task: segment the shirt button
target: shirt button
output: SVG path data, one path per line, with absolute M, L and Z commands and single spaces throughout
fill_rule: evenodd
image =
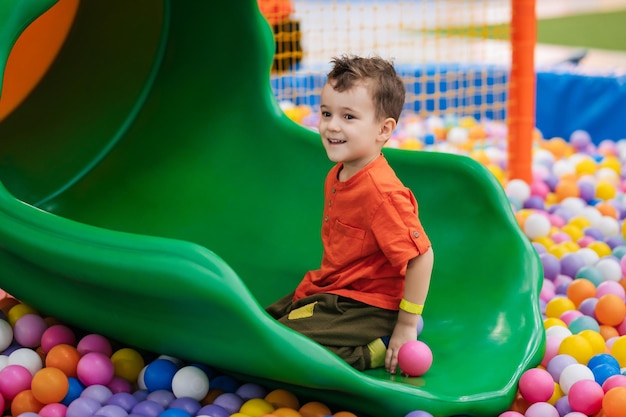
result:
M 329 221 L 328 220 L 328 216 L 325 216 L 324 219 L 325 222 Z
M 333 195 L 335 193 L 336 191 L 336 190 L 334 187 L 332 190 Z
M 416 239 L 417 238 L 419 237 L 419 232 L 415 231 L 414 230 L 413 235 Z
M 328 203 L 328 206 L 332 206 L 332 201 L 331 199 Z

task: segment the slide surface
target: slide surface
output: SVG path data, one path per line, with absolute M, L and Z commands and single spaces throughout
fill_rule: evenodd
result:
M 0 287 L 45 314 L 138 348 L 204 363 L 245 378 L 372 416 L 401 417 L 416 408 L 438 415 L 495 416 L 513 402 L 520 374 L 539 363 L 544 350 L 544 335 L 538 299 L 542 273 L 538 257 L 516 223 L 502 189 L 484 167 L 469 158 L 444 154 L 389 150 L 385 154 L 403 181 L 414 190 L 420 205 L 420 213 L 437 255 L 421 338 L 433 349 L 434 363 L 424 378 L 392 377 L 381 369 L 359 373 L 317 344 L 273 321 L 262 308 L 294 288 L 308 268 L 316 268 L 322 254 L 319 233 L 324 175 L 331 166 L 316 134 L 291 122 L 278 108 L 268 82 L 272 56 L 272 34 L 252 0 L 232 2 L 197 1 L 109 0 L 105 2 L 81 1 L 66 40 L 43 79 L 21 104 L 0 123 Z M 11 6 L 3 3 L 0 18 L 10 16 Z

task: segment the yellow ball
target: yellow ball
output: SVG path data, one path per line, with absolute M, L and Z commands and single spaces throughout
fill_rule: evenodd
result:
M 586 228 L 587 227 L 591 226 L 591 221 L 587 218 L 583 216 L 574 216 L 576 217 L 572 217 L 568 223 L 568 225 L 572 225 L 577 227 L 582 230 Z
M 555 382 L 554 385 L 554 390 L 553 394 L 549 400 L 548 399 L 548 403 L 552 404 L 554 406 L 558 400 L 564 396 L 565 395 L 559 384 Z
M 558 354 L 566 354 L 571 356 L 576 359 L 578 363 L 586 365 L 593 355 L 594 355 L 592 347 L 589 341 L 584 337 L 578 334 L 575 335 L 567 336 L 562 340 L 558 350 Z
M 554 241 L 550 238 L 546 236 L 541 236 L 534 239 L 533 238 L 533 242 L 541 244 L 543 247 L 547 249 L 555 245 Z
M 608 168 L 612 170 L 617 174 L 619 175 L 621 172 L 621 166 L 620 162 L 618 158 L 614 156 L 607 156 L 601 161 L 600 166 L 600 167 L 604 168 Z
M 619 363 L 621 367 L 626 367 L 626 336 L 622 336 L 617 339 L 613 342 L 611 349 L 611 353 Z
M 599 332 L 592 330 L 584 330 L 577 334 L 583 337 L 589 342 L 592 349 L 593 355 L 599 354 L 601 353 L 605 353 L 606 347 L 605 340 Z
M 600 241 L 594 241 L 596 242 L 591 242 L 587 247 L 591 249 L 597 253 L 600 258 L 602 258 L 606 256 L 609 256 L 612 252 L 611 248 L 610 247 L 607 243 Z
M 136 350 L 129 348 L 123 348 L 116 351 L 111 357 L 111 361 L 114 367 L 114 374 L 130 382 L 136 382 L 139 375 L 145 364 L 143 357 Z
M 556 258 L 560 259 L 566 254 L 570 252 L 570 251 L 567 247 L 562 244 L 556 244 L 547 249 L 548 253 L 553 254 Z
M 13 327 L 18 320 L 25 315 L 30 314 L 39 314 L 35 309 L 24 303 L 19 303 L 21 304 L 17 304 L 10 309 L 7 314 L 7 318 L 10 325 Z
M 559 326 L 567 328 L 567 324 L 562 320 L 558 318 L 554 317 L 549 317 L 545 319 L 543 323 L 546 330 L 551 327 L 555 326 Z
M 615 197 L 616 193 L 616 190 L 614 185 L 606 181 L 598 181 L 596 188 L 596 198 L 603 200 L 609 200 Z
M 584 233 L 582 229 L 576 225 L 571 223 L 569 223 L 562 227 L 562 231 L 571 237 L 573 241 L 577 241 L 584 236 Z
M 596 163 L 592 160 L 588 158 L 586 158 L 578 162 L 575 166 L 575 170 L 576 172 L 579 176 L 588 174 L 592 174 L 596 172 L 597 168 Z
M 555 297 L 548 302 L 546 306 L 545 313 L 547 318 L 559 318 L 564 312 L 569 311 L 577 309 L 575 305 L 569 298 L 565 297 Z
M 405 139 L 400 145 L 400 149 L 409 150 L 419 150 L 423 148 L 423 144 L 419 141 L 414 139 Z
M 505 180 L 505 174 L 503 170 L 498 165 L 490 164 L 486 166 L 487 168 L 501 184 L 504 184 Z
M 249 400 L 248 400 L 242 405 L 240 409 L 240 413 L 250 417 L 259 417 L 268 414 L 272 413 L 275 409 L 269 402 L 263 399 L 259 398 L 254 398 Z
M 567 241 L 560 244 L 569 252 L 576 252 L 581 249 L 580 248 L 580 247 L 576 242 L 572 241 Z

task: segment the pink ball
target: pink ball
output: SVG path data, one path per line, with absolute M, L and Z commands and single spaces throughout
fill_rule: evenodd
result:
M 44 353 L 48 353 L 54 346 L 61 344 L 66 344 L 74 346 L 76 341 L 74 333 L 70 328 L 64 325 L 58 324 L 59 325 L 54 325 L 46 329 L 43 333 L 41 339 L 41 347 Z
M 617 374 L 610 377 L 605 380 L 602 386 L 603 390 L 606 394 L 610 389 L 617 387 L 626 387 L 626 376 L 621 374 Z
M 98 385 L 107 385 L 113 380 L 114 374 L 114 367 L 112 362 L 109 357 L 99 352 L 90 352 L 81 357 L 77 365 L 77 377 L 85 386 Z
M 24 390 L 28 390 L 31 388 L 32 374 L 28 369 L 20 365 L 8 365 L 0 371 L 0 394 L 7 400 L 13 400 L 16 395 Z
M 601 386 L 593 380 L 583 379 L 574 383 L 570 388 L 568 394 L 568 400 L 573 411 L 577 411 L 587 415 L 594 415 L 602 409 L 602 401 L 604 397 L 604 392 Z
M 502 413 L 497 417 L 524 417 L 524 415 L 516 411 L 507 411 Z
M 619 282 L 610 280 L 612 281 L 604 281 L 599 284 L 596 291 L 596 297 L 599 298 L 604 295 L 611 294 L 616 295 L 622 299 L 622 300 L 626 300 L 626 292 L 623 286 Z
M 540 402 L 532 404 L 526 411 L 524 417 L 560 417 L 558 410 L 554 406 L 549 403 L 545 402 Z
M 40 346 L 42 335 L 47 328 L 47 324 L 42 317 L 36 314 L 25 314 L 15 322 L 13 331 L 15 340 L 23 347 L 34 348 Z
M 534 368 L 535 369 L 530 369 L 523 373 L 519 382 L 519 391 L 523 398 L 531 403 L 544 402 L 548 401 L 554 393 L 554 381 L 550 373 L 544 369 Z
M 554 358 L 558 353 L 559 348 L 562 341 L 562 339 L 555 336 L 546 336 L 546 347 L 544 355 L 542 359 L 541 364 L 544 368 L 547 368 L 548 364 L 552 358 Z
M 38 414 L 42 417 L 66 417 L 67 406 L 59 403 L 52 403 L 46 405 L 39 410 Z
M 90 334 L 85 336 L 78 342 L 77 347 L 78 352 L 82 355 L 92 352 L 98 352 L 103 354 L 109 357 L 112 355 L 112 347 L 108 339 L 101 335 L 97 334 Z
M 577 310 L 569 310 L 565 312 L 559 317 L 567 326 L 568 324 L 568 327 L 572 320 L 583 315 L 583 313 Z
M 431 349 L 423 342 L 416 340 L 410 341 L 402 345 L 398 353 L 398 364 L 402 372 L 409 376 L 414 377 L 420 376 L 426 373 L 431 367 L 433 360 L 433 355 Z
M 133 388 L 130 382 L 123 378 L 118 376 L 114 376 L 114 377 L 111 381 L 107 386 L 114 394 L 117 393 L 124 392 L 128 393 L 132 393 Z

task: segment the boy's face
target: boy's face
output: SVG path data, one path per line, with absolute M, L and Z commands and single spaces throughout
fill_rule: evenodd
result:
M 376 120 L 374 102 L 366 86 L 362 81 L 358 83 L 348 90 L 341 92 L 334 90 L 332 80 L 322 88 L 321 97 L 319 131 L 329 159 L 334 162 L 344 162 L 344 168 L 355 173 L 376 158 L 395 127 L 395 120 L 391 118 L 380 120 Z

